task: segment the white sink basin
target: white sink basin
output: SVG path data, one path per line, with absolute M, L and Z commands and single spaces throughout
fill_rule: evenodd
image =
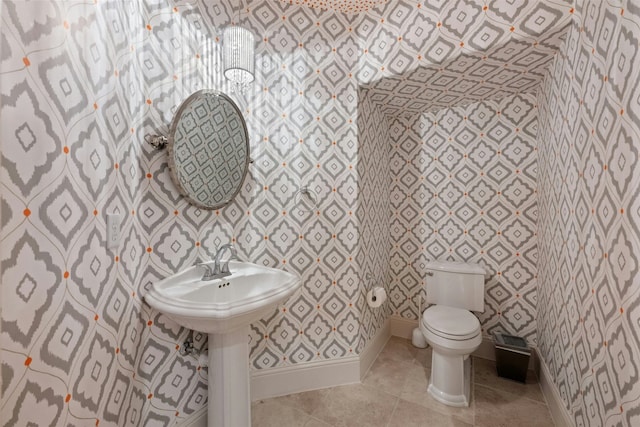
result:
M 151 307 L 165 314 L 182 326 L 208 334 L 209 377 L 208 386 L 208 427 L 228 427 L 249 426 L 251 422 L 249 375 L 249 354 L 248 345 L 249 325 L 269 314 L 301 285 L 299 278 L 291 273 L 246 262 L 229 261 L 230 275 L 215 280 L 202 280 L 205 268 L 198 266 L 193 266 L 152 285 L 144 298 Z M 212 269 L 214 261 L 206 264 Z
M 249 262 L 229 261 L 230 275 L 216 280 L 202 281 L 203 268 L 196 266 L 191 267 L 152 285 L 144 298 L 151 307 L 163 313 L 182 326 L 209 334 L 224 334 L 258 320 L 271 312 L 300 286 L 300 279 L 295 275 L 281 270 L 260 266 Z M 213 260 L 208 265 L 213 268 Z

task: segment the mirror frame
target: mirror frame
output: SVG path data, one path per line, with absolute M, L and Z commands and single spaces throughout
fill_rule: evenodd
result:
M 237 105 L 229 96 L 222 92 L 211 89 L 202 89 L 193 93 L 181 103 L 172 120 L 169 131 L 167 144 L 169 161 L 168 161 L 171 179 L 181 195 L 191 204 L 199 208 L 207 210 L 215 210 L 226 206 L 232 202 L 241 190 L 247 174 L 249 165 L 251 161 L 249 136 L 245 119 Z M 221 98 L 230 104 L 241 119 L 242 127 L 245 136 L 246 156 L 243 167 L 242 178 L 232 194 L 228 195 L 223 202 L 210 206 L 204 205 L 199 201 L 194 199 L 182 185 L 179 179 L 177 172 L 175 153 L 174 149 L 176 144 L 175 135 L 177 127 L 183 112 L 188 107 L 196 100 L 204 95 L 213 95 Z

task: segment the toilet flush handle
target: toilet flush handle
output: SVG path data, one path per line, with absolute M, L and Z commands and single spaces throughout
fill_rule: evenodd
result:
M 433 271 L 427 271 L 426 274 L 428 276 L 432 276 L 434 275 Z

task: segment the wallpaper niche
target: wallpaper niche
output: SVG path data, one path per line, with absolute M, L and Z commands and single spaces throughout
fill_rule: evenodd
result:
M 488 279 L 485 285 L 485 311 L 479 315 L 485 337 L 495 330 L 524 336 L 532 346 L 536 343 L 537 240 L 536 235 L 537 205 L 536 197 L 537 153 L 536 143 L 537 121 L 536 97 L 530 93 L 506 97 L 500 101 L 487 101 L 410 117 L 395 118 L 390 121 L 391 220 L 390 229 L 392 247 L 390 257 L 391 282 L 390 298 L 393 314 L 410 319 L 418 319 L 421 300 L 426 274 L 426 264 L 436 259 L 479 263 L 485 267 Z

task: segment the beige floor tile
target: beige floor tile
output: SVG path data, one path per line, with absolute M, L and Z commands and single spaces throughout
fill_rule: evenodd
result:
M 428 347 L 424 349 L 416 349 L 416 353 L 414 359 L 414 363 L 418 364 L 424 368 L 430 369 L 432 365 L 432 347 Z
M 252 404 L 251 411 L 252 427 L 297 427 L 302 426 L 307 422 L 309 415 L 300 410 L 274 402 L 269 400 L 255 402 Z
M 476 384 L 475 389 L 475 425 L 478 427 L 510 427 L 514 426 L 523 427 L 548 427 L 554 425 L 552 418 L 546 405 L 519 395 L 486 387 Z
M 312 413 L 313 417 L 337 427 L 344 426 L 366 426 L 371 427 L 386 426 L 397 401 L 397 397 L 361 384 L 333 388 L 327 396 L 323 397 L 321 406 Z
M 475 383 L 488 387 L 520 395 L 541 402 L 545 402 L 543 395 L 534 373 L 530 371 L 527 376 L 527 383 L 525 384 L 496 376 L 496 362 L 478 358 L 474 358 L 474 379 Z
M 391 421 L 387 427 L 417 427 L 421 426 L 428 427 L 471 427 L 473 424 L 466 423 L 450 415 L 446 415 L 417 404 L 400 399 L 392 415 Z
M 405 382 L 410 378 L 416 375 L 422 375 L 423 367 L 412 363 L 404 362 L 392 359 L 387 355 L 380 355 L 373 364 L 364 378 L 363 383 L 368 386 L 377 387 L 386 392 L 398 396 L 402 392 Z
M 330 392 L 330 389 L 321 389 L 317 390 L 293 394 L 285 396 L 269 399 L 266 401 L 272 401 L 287 406 L 295 408 L 309 414 L 313 413 L 315 409 L 319 407 L 322 402 L 322 398 Z
M 418 349 L 413 346 L 410 341 L 403 338 L 392 336 L 388 341 L 378 357 L 382 356 L 382 357 L 408 363 L 413 363 Z
M 305 425 L 304 423 L 304 427 L 332 427 L 331 424 L 328 424 L 324 422 L 313 417 L 309 417 Z
M 427 391 L 430 375 L 430 369 L 424 369 L 422 375 L 417 375 L 407 380 L 403 389 L 399 397 L 404 400 L 417 404 L 443 414 L 452 416 L 468 424 L 472 424 L 474 420 L 473 393 L 472 391 L 471 407 L 453 407 L 442 404 L 433 398 Z

